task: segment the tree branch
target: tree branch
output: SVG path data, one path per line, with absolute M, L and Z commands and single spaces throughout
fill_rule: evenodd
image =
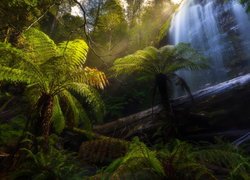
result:
M 44 13 L 35 21 L 28 26 L 24 31 L 25 31 L 29 30 L 32 26 L 43 18 L 46 14 L 55 4 L 54 2 L 52 5 L 48 7 Z

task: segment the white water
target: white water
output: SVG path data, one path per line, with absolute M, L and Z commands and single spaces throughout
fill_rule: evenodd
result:
M 192 91 L 200 89 L 210 85 L 224 81 L 236 76 L 241 73 L 241 68 L 243 64 L 237 66 L 238 70 L 237 73 L 233 74 L 231 72 L 233 72 L 231 64 L 233 63 L 233 58 L 236 57 L 240 60 L 245 60 L 246 58 L 250 58 L 250 23 L 249 16 L 245 11 L 245 10 L 238 2 L 234 1 L 223 4 L 215 0 L 185 0 L 180 6 L 179 10 L 173 18 L 169 33 L 169 38 L 170 44 L 177 44 L 181 42 L 191 43 L 193 47 L 209 58 L 210 65 L 210 69 L 197 72 L 183 71 L 178 72 L 188 83 Z M 235 48 L 241 48 L 243 56 L 239 58 L 237 52 L 239 51 Z M 228 75 L 231 73 L 231 76 Z

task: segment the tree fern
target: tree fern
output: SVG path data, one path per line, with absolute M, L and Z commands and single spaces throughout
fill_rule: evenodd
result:
M 184 80 L 174 72 L 182 69 L 193 70 L 197 70 L 202 69 L 208 67 L 205 58 L 195 50 L 191 48 L 189 44 L 180 43 L 176 46 L 172 46 L 168 45 L 158 49 L 154 47 L 146 47 L 145 49 L 137 51 L 135 53 L 116 60 L 115 61 L 111 69 L 115 76 L 123 74 L 130 74 L 136 72 L 142 72 L 144 77 L 148 79 L 154 79 L 154 84 L 155 84 L 153 92 L 153 100 L 157 89 L 160 94 L 162 103 L 165 108 L 168 112 L 172 111 L 171 105 L 169 100 L 170 94 L 168 91 L 169 89 L 169 82 L 172 82 L 172 84 L 179 84 L 191 95 L 190 91 L 187 85 Z M 177 79 L 178 83 L 174 83 Z
M 72 112 L 74 124 L 78 124 L 80 120 L 89 124 L 89 121 L 81 104 L 73 95 L 70 90 L 74 91 L 79 95 L 84 97 L 89 105 L 94 108 L 94 112 L 96 112 L 99 120 L 101 119 L 104 112 L 104 107 L 100 97 L 96 91 L 91 86 L 102 89 L 107 85 L 108 82 L 104 73 L 94 68 L 84 67 L 88 50 L 87 44 L 82 40 L 78 39 L 78 40 L 63 42 L 57 46 L 55 44 L 47 35 L 36 29 L 30 28 L 23 36 L 25 37 L 22 49 L 17 49 L 6 44 L 0 43 L 0 52 L 5 52 L 4 56 L 0 56 L 0 81 L 3 80 L 14 82 L 22 82 L 27 84 L 28 92 L 36 93 L 37 97 L 33 96 L 35 99 L 39 116 L 38 122 L 42 123 L 43 133 L 48 132 L 46 134 L 47 139 L 51 119 L 52 118 L 56 130 L 60 131 L 64 128 L 65 124 L 64 120 L 68 120 L 62 116 L 66 114 L 68 118 L 70 113 L 64 113 L 61 111 L 65 110 L 61 107 L 61 100 L 58 98 L 63 98 L 70 104 L 67 104 Z M 16 61 L 15 57 L 21 57 L 13 66 L 7 61 Z M 89 130 L 90 125 L 85 125 Z
M 137 71 L 141 71 L 147 74 L 154 75 L 158 73 L 171 73 L 178 70 L 183 69 L 202 69 L 207 67 L 206 61 L 204 57 L 200 54 L 196 52 L 192 47 L 188 44 L 181 43 L 176 46 L 169 46 L 171 45 L 164 46 L 159 49 L 152 47 L 147 47 L 143 50 L 139 50 L 133 54 L 115 60 L 114 65 L 111 69 L 117 75 L 125 73 L 132 73 Z

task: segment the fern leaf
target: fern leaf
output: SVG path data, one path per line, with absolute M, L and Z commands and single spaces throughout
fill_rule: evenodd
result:
M 129 178 L 126 176 L 130 175 L 130 176 L 137 173 L 138 172 L 142 171 L 147 170 L 151 175 L 155 173 L 159 175 L 159 176 L 163 176 L 165 173 L 160 161 L 158 160 L 156 156 L 156 152 L 152 151 L 147 148 L 145 144 L 141 143 L 138 139 L 134 139 L 132 143 L 130 144 L 129 149 L 126 155 L 122 158 L 116 161 L 114 161 L 114 165 L 112 162 L 104 172 L 109 174 L 110 179 L 111 178 Z
M 103 102 L 100 96 L 95 89 L 88 85 L 83 83 L 70 83 L 68 87 L 70 89 L 71 89 L 86 99 L 87 103 L 92 107 L 95 113 L 93 114 L 95 114 L 98 121 L 101 121 L 105 112 L 105 107 Z
M 61 43 L 60 43 L 58 47 L 60 51 L 60 56 L 62 56 L 63 57 L 66 64 L 71 68 L 79 67 L 80 66 L 85 64 L 83 63 L 85 63 L 88 51 L 88 46 L 84 40 L 77 39 L 73 41 L 69 41 Z
M 53 109 L 52 120 L 53 126 L 55 129 L 57 133 L 61 133 L 62 131 L 65 127 L 65 120 L 64 115 L 62 111 L 58 97 L 59 96 L 55 96 L 54 99 L 54 104 Z
M 69 107 L 68 107 L 73 115 L 73 119 L 74 123 L 76 126 L 80 124 L 78 123 L 83 123 L 86 130 L 91 130 L 91 123 L 89 118 L 87 114 L 82 106 L 76 98 L 69 92 L 65 90 L 64 91 L 60 93 L 60 97 L 66 101 Z
M 29 57 L 29 59 L 33 62 L 38 64 L 43 63 L 49 59 L 58 55 L 57 48 L 54 42 L 44 33 L 34 28 L 30 28 L 29 30 L 24 33 L 25 38 L 26 40 L 25 49 L 26 53 Z
M 15 66 L 17 64 L 22 60 L 25 55 L 22 51 L 16 48 L 11 46 L 11 44 L 5 43 L 0 42 L 0 65 L 11 67 Z
M 108 81 L 104 73 L 94 68 L 84 67 L 86 68 L 79 68 L 74 70 L 74 72 L 71 72 L 69 75 L 72 81 L 80 83 L 85 83 L 89 85 L 97 88 L 102 89 L 108 85 Z
M 32 74 L 28 72 L 18 69 L 11 68 L 3 66 L 0 65 L 0 80 L 4 80 L 14 82 L 23 82 L 29 84 L 35 82 L 36 79 L 35 74 Z
M 160 73 L 164 73 L 162 74 L 173 72 L 182 69 L 187 69 L 192 70 L 203 69 L 208 67 L 204 57 L 195 50 L 191 48 L 189 44 L 180 43 L 180 44 L 176 46 L 172 46 L 168 45 L 163 47 L 159 49 L 149 46 L 142 50 L 137 51 L 133 54 L 126 56 L 122 58 L 116 59 L 111 69 L 116 75 L 125 74 L 130 74 L 136 72 L 145 72 L 143 73 L 154 75 Z

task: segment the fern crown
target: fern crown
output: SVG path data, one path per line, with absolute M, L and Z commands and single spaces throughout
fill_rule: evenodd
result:
M 117 75 L 124 74 L 128 74 L 136 72 L 142 72 L 148 75 L 154 75 L 162 73 L 163 74 L 172 73 L 178 70 L 184 69 L 193 70 L 201 69 L 207 67 L 206 59 L 192 48 L 191 48 L 190 44 L 181 43 L 176 46 L 168 45 L 162 47 L 158 49 L 154 47 L 150 46 L 145 48 L 146 49 L 136 51 L 135 53 L 115 60 L 114 65 L 112 69 L 116 76 Z
M 62 101 L 66 103 L 72 111 L 71 118 L 77 122 L 81 119 L 88 119 L 87 114 L 84 110 L 80 102 L 73 96 L 72 92 L 74 92 L 85 99 L 89 105 L 94 109 L 97 119 L 101 119 L 104 112 L 104 106 L 99 95 L 93 87 L 103 89 L 108 83 L 105 74 L 97 69 L 84 66 L 88 50 L 88 46 L 84 40 L 78 39 L 71 41 L 63 42 L 58 45 L 56 45 L 46 34 L 36 29 L 32 28 L 23 34 L 24 41 L 22 49 L 18 49 L 6 43 L 0 43 L 0 81 L 21 82 L 27 84 L 28 89 L 32 94 L 34 102 L 37 102 L 39 98 L 42 94 L 47 94 L 54 97 L 53 119 L 55 124 L 57 124 L 58 130 L 62 130 L 65 125 L 64 122 L 63 110 L 60 105 Z

